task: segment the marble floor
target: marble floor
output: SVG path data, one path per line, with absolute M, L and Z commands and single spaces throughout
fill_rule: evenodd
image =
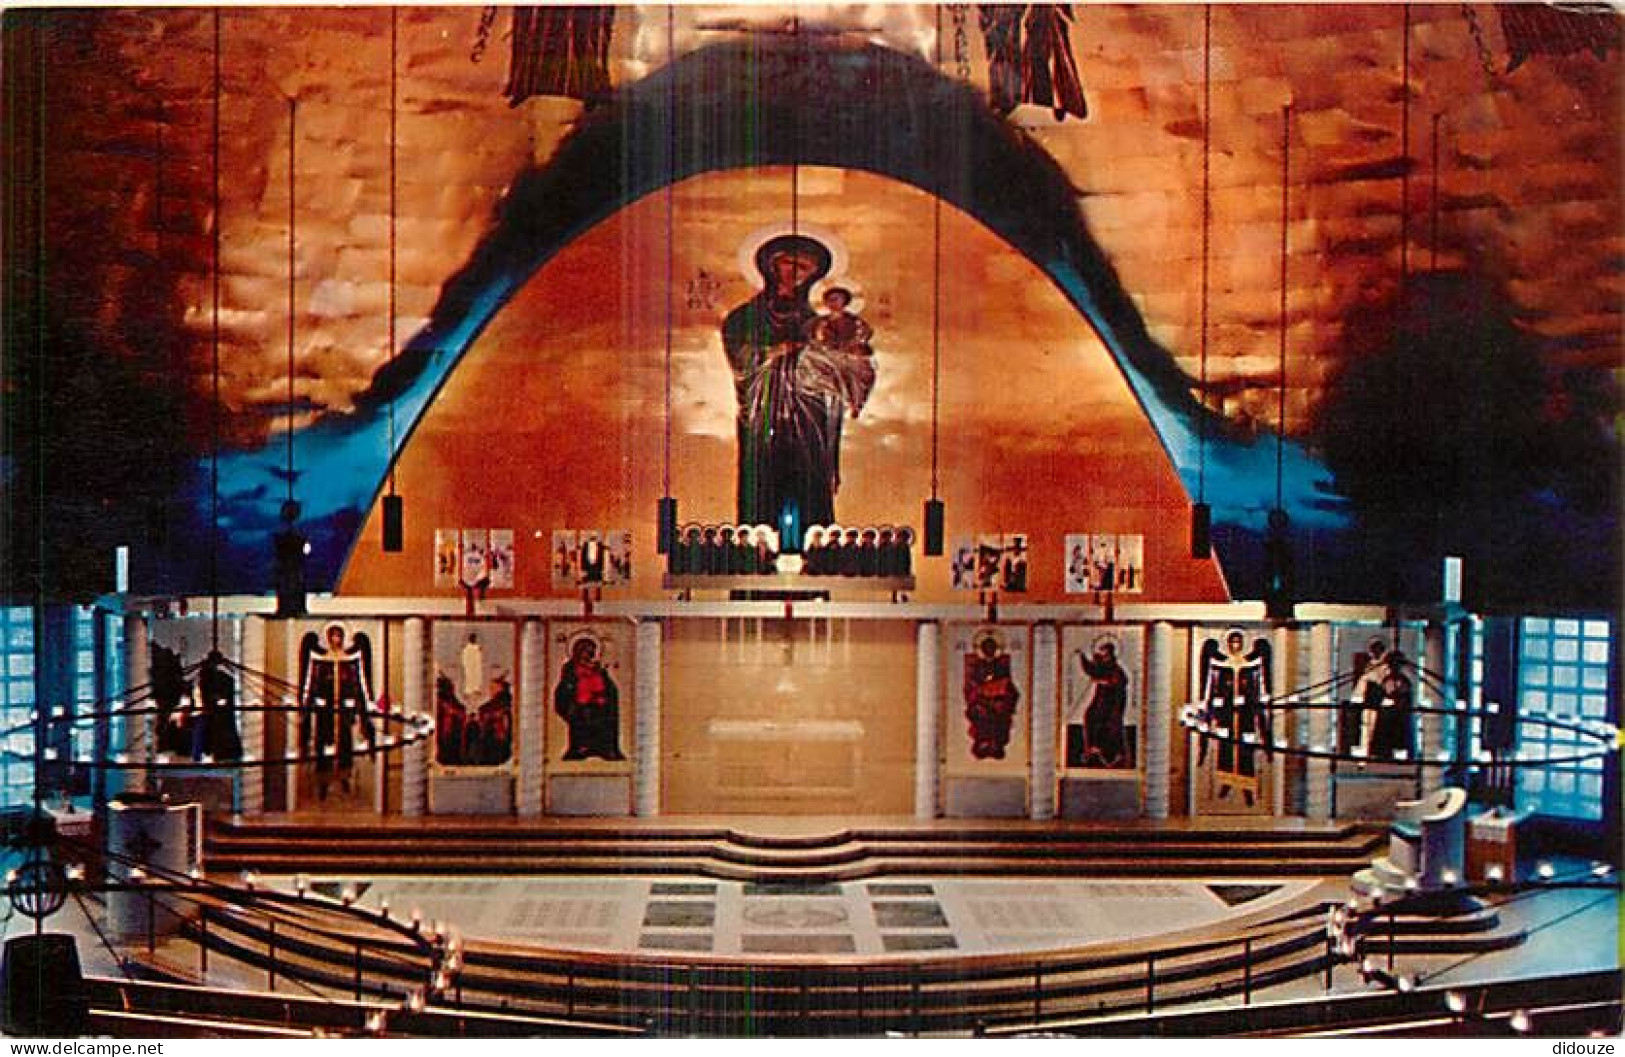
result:
M 371 877 L 365 881 L 335 876 L 311 876 L 313 890 L 336 895 L 347 883 L 358 889 L 361 904 L 376 907 L 387 899 L 393 913 L 442 921 L 469 939 L 501 940 L 575 950 L 767 956 L 834 955 L 926 957 L 1053 950 L 1174 933 L 1289 903 L 1319 883 L 1311 880 L 1103 880 L 893 879 L 805 885 L 757 884 L 695 878 L 577 877 L 573 878 Z M 267 878 L 271 885 L 293 888 L 293 877 Z

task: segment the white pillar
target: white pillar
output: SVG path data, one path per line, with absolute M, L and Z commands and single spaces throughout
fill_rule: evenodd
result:
M 1299 693 L 1292 696 L 1293 706 L 1290 726 L 1282 732 L 1295 748 L 1305 748 L 1311 744 L 1313 714 L 1306 706 L 1313 703 L 1313 695 Z M 1311 629 L 1303 625 L 1293 637 L 1293 670 L 1298 674 L 1296 688 L 1301 690 L 1311 685 L 1314 666 Z M 1308 787 L 1309 763 L 1306 757 L 1303 766 L 1299 769 L 1296 784 L 1288 793 L 1288 813 L 1307 818 L 1306 800 Z
M 124 618 L 125 675 L 127 688 L 144 687 L 150 683 L 150 648 L 147 623 L 142 614 L 127 614 Z M 131 761 L 145 758 L 152 741 L 154 725 L 151 713 L 137 719 L 120 721 L 123 730 L 112 731 L 113 752 L 126 754 Z M 108 792 L 110 796 L 120 791 L 143 792 L 147 789 L 146 772 L 140 769 L 115 771 L 115 780 L 109 783 Z M 152 703 L 150 696 L 142 704 L 149 708 Z
M 376 750 L 369 758 L 372 777 L 372 800 L 374 813 L 381 815 L 385 813 L 388 799 L 387 790 L 390 753 Z M 389 655 L 387 645 L 390 634 L 389 620 L 380 621 L 380 641 L 378 648 L 373 689 L 376 696 L 393 700 L 394 696 L 390 689 L 390 670 L 384 659 Z M 381 739 L 388 731 L 375 707 L 376 702 L 361 701 L 357 706 L 362 709 L 372 709 L 374 739 Z
M 1271 701 L 1269 735 L 1271 742 L 1278 745 L 1286 740 L 1289 728 L 1273 705 L 1293 689 L 1292 676 L 1293 665 L 1290 652 L 1293 642 L 1293 632 L 1284 624 L 1274 629 L 1272 639 Z M 1266 759 L 1269 770 L 1273 816 L 1280 817 L 1285 814 L 1285 788 L 1288 756 L 1275 751 Z
M 432 715 L 432 654 L 430 649 L 428 622 L 422 617 L 408 617 L 403 624 L 403 674 L 402 697 L 404 710 L 408 716 Z M 426 813 L 428 797 L 428 764 L 432 738 L 418 741 L 405 748 L 402 771 L 401 811 L 402 816 L 417 817 Z
M 1167 819 L 1170 812 L 1171 747 L 1172 715 L 1181 705 L 1174 683 L 1175 637 L 1173 626 L 1167 622 L 1155 622 L 1149 629 L 1146 663 L 1145 756 L 1143 815 L 1151 819 Z
M 935 622 L 922 622 L 917 630 L 916 690 L 915 817 L 921 820 L 935 819 L 939 814 L 938 799 L 940 760 L 940 692 L 941 646 L 940 625 Z
M 638 818 L 659 816 L 661 804 L 661 759 L 660 718 L 661 712 L 663 623 L 655 619 L 647 619 L 638 623 L 636 631 L 636 709 L 633 735 L 634 749 L 634 813 Z
M 1444 699 L 1436 686 L 1442 687 L 1448 692 L 1451 688 L 1444 683 L 1448 630 L 1447 625 L 1437 621 L 1428 623 L 1424 633 L 1424 654 L 1421 665 L 1433 682 L 1415 678 L 1415 704 L 1429 708 L 1446 708 Z M 1417 718 L 1416 747 L 1423 759 L 1436 759 L 1445 748 L 1444 716 L 1436 713 L 1422 713 Z M 1443 783 L 1444 769 L 1437 767 L 1423 767 L 1422 772 L 1422 791 L 1424 795 L 1440 788 Z
M 547 751 L 545 733 L 548 704 L 546 697 L 548 674 L 546 667 L 546 624 L 538 619 L 526 619 L 521 626 L 518 734 L 518 787 L 515 792 L 516 812 L 520 817 L 537 817 L 543 813 L 543 774 Z
M 1333 635 L 1332 624 L 1320 621 L 1309 629 L 1310 670 L 1304 683 L 1324 687 L 1313 696 L 1311 704 L 1329 706 L 1309 711 L 1308 742 L 1313 749 L 1335 749 L 1337 741 L 1337 720 L 1340 703 L 1338 689 L 1330 685 L 1334 674 Z M 1332 817 L 1331 765 L 1329 760 L 1322 758 L 1309 758 L 1306 766 L 1305 813 L 1309 819 L 1326 820 Z
M 1031 688 L 1032 695 L 1030 744 L 1030 816 L 1033 820 L 1046 821 L 1054 818 L 1056 813 L 1056 748 L 1058 705 L 1058 633 L 1055 624 L 1045 622 L 1034 625 Z
M 245 669 L 263 676 L 267 672 L 266 619 L 260 616 L 247 616 L 243 622 L 241 662 Z M 256 816 L 265 812 L 265 766 L 250 766 L 240 772 L 237 810 L 246 816 Z M 268 758 L 268 747 L 266 743 L 267 713 L 256 710 L 239 712 L 240 736 L 245 756 L 262 760 Z M 239 686 L 239 702 L 254 707 L 279 705 L 280 701 L 264 699 L 266 691 L 262 686 L 259 697 L 250 699 L 247 687 Z
M 427 813 L 428 791 L 428 770 L 431 747 L 434 741 L 433 736 L 413 742 L 405 748 L 402 769 L 402 798 L 401 813 L 403 817 L 420 817 Z

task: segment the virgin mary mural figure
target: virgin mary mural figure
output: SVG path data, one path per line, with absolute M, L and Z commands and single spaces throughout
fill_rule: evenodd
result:
M 799 550 L 801 526 L 833 524 L 835 495 L 840 483 L 839 456 L 843 416 L 857 416 L 874 382 L 874 369 L 867 325 L 845 310 L 852 297 L 844 288 L 830 294 L 830 316 L 820 316 L 809 302 L 809 291 L 831 269 L 832 254 L 820 241 L 803 235 L 781 235 L 765 241 L 755 254 L 755 265 L 765 281 L 760 294 L 731 311 L 722 325 L 723 344 L 735 382 L 738 411 L 738 523 L 775 525 L 784 550 Z

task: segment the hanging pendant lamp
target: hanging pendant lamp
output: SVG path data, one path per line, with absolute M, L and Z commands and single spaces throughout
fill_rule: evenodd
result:
M 387 323 L 389 359 L 393 364 L 397 347 L 396 323 L 397 269 L 397 226 L 398 210 L 397 185 L 398 51 L 398 8 L 391 8 L 389 139 L 389 173 L 388 318 Z M 404 504 L 396 489 L 394 400 L 392 395 L 388 407 L 388 425 L 389 459 L 388 492 L 382 499 L 382 549 L 389 553 L 400 553 L 404 548 Z
M 930 496 L 923 506 L 924 554 L 933 557 L 942 556 L 945 551 L 945 506 L 939 495 L 940 480 L 939 437 L 941 332 L 941 186 L 933 194 L 932 371 L 931 378 Z M 939 71 L 942 63 L 942 26 L 941 7 L 937 7 L 936 65 Z M 956 91 L 954 97 L 957 103 L 959 95 Z
M 1290 519 L 1284 508 L 1284 440 L 1286 408 L 1287 366 L 1288 253 L 1291 104 L 1286 104 L 1282 111 L 1282 159 L 1279 309 L 1278 415 L 1277 423 L 1275 505 L 1269 514 L 1265 549 L 1266 577 L 1263 591 L 1267 618 L 1276 621 L 1292 620 L 1294 615 L 1291 578 Z
M 295 148 L 297 128 L 297 102 L 291 97 L 288 101 L 289 145 L 287 179 L 288 198 L 287 275 L 286 309 L 287 315 L 286 374 L 287 382 L 286 461 L 286 496 L 281 512 L 284 528 L 275 538 L 277 605 L 275 615 L 279 617 L 299 617 L 307 613 L 304 566 L 309 544 L 294 526 L 302 510 L 295 497 L 294 428 L 295 393 L 294 389 L 296 208 L 295 203 Z
M 676 78 L 668 73 L 666 95 L 667 169 L 664 193 L 665 215 L 664 395 L 662 494 L 657 504 L 657 554 L 670 554 L 677 538 L 678 504 L 672 493 L 671 477 L 672 461 L 672 390 L 674 303 L 674 198 L 676 175 Z M 675 62 L 675 13 L 672 5 L 667 6 L 667 66 Z
M 1208 437 L 1207 411 L 1211 202 L 1211 110 L 1212 4 L 1204 5 L 1202 188 L 1200 296 L 1200 390 L 1204 413 L 1200 420 L 1197 500 L 1191 507 L 1190 552 L 1192 559 L 1203 560 L 1211 558 L 1211 506 L 1207 503 L 1205 492 Z

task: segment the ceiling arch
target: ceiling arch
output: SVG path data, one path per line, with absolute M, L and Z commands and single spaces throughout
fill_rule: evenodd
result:
M 428 323 L 346 412 L 329 414 L 295 434 L 299 479 L 321 484 L 305 488 L 304 531 L 311 540 L 309 586 L 322 590 L 334 585 L 365 517 L 420 417 L 476 337 L 534 272 L 580 234 L 632 202 L 697 174 L 730 169 L 800 164 L 870 171 L 916 186 L 971 215 L 1039 267 L 1096 330 L 1147 416 L 1188 491 L 1195 494 L 1200 473 L 1221 542 L 1229 528 L 1248 538 L 1262 527 L 1265 511 L 1274 506 L 1278 455 L 1285 507 L 1300 529 L 1336 530 L 1346 523 L 1346 504 L 1330 491 L 1328 471 L 1299 445 L 1239 434 L 1191 397 L 1191 381 L 1152 337 L 1113 267 L 1088 231 L 1069 180 L 1051 157 L 989 110 L 974 91 L 915 58 L 877 46 L 829 47 L 775 36 L 692 51 L 589 112 L 546 165 L 524 172 L 507 191 L 488 234 L 444 289 Z M 224 540 L 237 589 L 262 589 L 271 582 L 266 534 L 275 529 L 284 478 L 282 437 L 258 450 L 222 455 L 218 466 Z M 201 466 L 201 484 L 213 468 Z

